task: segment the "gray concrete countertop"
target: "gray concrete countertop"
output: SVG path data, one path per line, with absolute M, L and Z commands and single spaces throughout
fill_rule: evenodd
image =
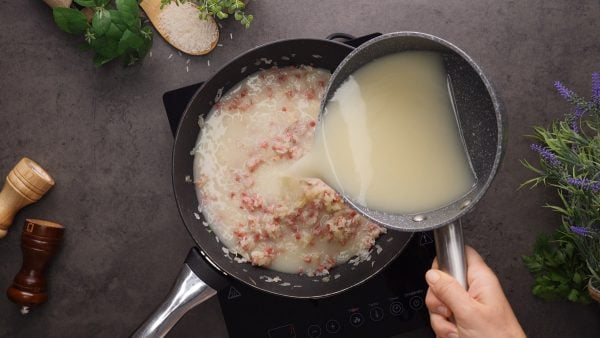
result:
M 502 167 L 487 195 L 464 221 L 466 242 L 478 249 L 498 274 L 520 322 L 531 337 L 597 337 L 600 333 L 600 308 L 596 305 L 585 306 L 563 302 L 545 302 L 531 296 L 532 279 L 519 258 L 530 253 L 537 232 L 554 230 L 560 219 L 542 205 L 555 198 L 551 189 L 517 190 L 519 184 L 532 175 L 519 164 L 519 159 L 534 158 L 525 135 L 531 132 L 531 126 L 545 124 L 566 112 L 568 107 L 553 90 L 553 81 L 562 80 L 576 91 L 588 95 L 591 71 L 600 71 L 600 3 L 595 0 L 568 1 L 422 0 L 340 0 L 318 1 L 266 0 L 252 1 L 249 8 L 256 20 L 248 31 L 233 22 L 224 23 L 219 47 L 206 57 L 192 57 L 186 73 L 187 56 L 180 56 L 156 34 L 151 56 L 135 67 L 123 68 L 119 62 L 100 68 L 93 67 L 91 54 L 76 48 L 81 41 L 56 29 L 50 11 L 42 1 L 0 1 L 0 175 L 5 176 L 22 155 L 40 162 L 56 179 L 57 185 L 44 199 L 20 212 L 7 238 L 0 240 L 0 289 L 6 290 L 21 265 L 19 238 L 25 216 L 43 218 L 66 224 L 66 241 L 51 270 L 49 302 L 25 317 L 5 296 L 0 297 L 0 337 L 124 337 L 132 331 L 162 299 L 174 279 L 187 252 L 193 244 L 179 218 L 171 187 L 170 168 L 172 139 L 160 97 L 166 91 L 206 79 L 229 60 L 252 47 L 278 39 L 301 37 L 322 37 L 338 31 L 356 34 L 410 30 L 432 33 L 463 47 L 482 67 L 504 100 L 508 118 L 509 142 Z M 171 337 L 228 337 L 217 300 L 212 299 L 189 312 L 172 331 Z

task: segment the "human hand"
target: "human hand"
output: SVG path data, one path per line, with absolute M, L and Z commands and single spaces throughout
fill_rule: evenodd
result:
M 425 302 L 430 314 L 431 327 L 439 338 L 477 338 L 484 337 L 488 338 L 505 337 L 517 338 L 526 337 L 509 303 L 504 294 L 498 279 L 494 273 L 486 264 L 481 257 L 473 248 L 466 246 L 468 291 L 461 287 L 457 280 L 438 269 L 437 259 L 433 261 L 432 269 L 427 272 L 425 277 L 429 286 Z

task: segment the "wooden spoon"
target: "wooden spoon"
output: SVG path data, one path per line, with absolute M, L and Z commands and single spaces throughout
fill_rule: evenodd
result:
M 161 10 L 161 0 L 143 0 L 140 5 L 155 28 L 166 41 L 178 50 L 191 55 L 203 55 L 208 53 L 215 48 L 219 39 L 219 32 L 218 27 L 213 17 L 208 16 L 206 20 L 202 20 L 198 18 L 198 11 L 194 4 L 188 2 L 178 5 L 174 1 Z M 178 20 L 175 22 L 165 23 L 163 19 L 169 15 L 182 15 L 189 16 L 191 20 Z M 189 10 L 189 14 L 185 12 Z
M 71 5 L 73 0 L 44 0 L 45 3 L 52 8 L 60 7 L 65 8 L 69 8 Z

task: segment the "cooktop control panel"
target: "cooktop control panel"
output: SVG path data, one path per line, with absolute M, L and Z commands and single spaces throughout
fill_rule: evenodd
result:
M 416 233 L 401 255 L 382 272 L 363 284 L 339 295 L 317 300 L 297 300 L 275 296 L 257 291 L 234 281 L 218 295 L 231 338 L 263 337 L 268 338 L 318 338 L 389 337 L 429 326 L 428 314 L 424 302 L 427 289 L 424 276 L 435 255 L 431 233 Z

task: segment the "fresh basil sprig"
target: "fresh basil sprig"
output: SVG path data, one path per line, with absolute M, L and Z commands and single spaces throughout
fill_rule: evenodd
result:
M 148 52 L 152 45 L 152 31 L 148 25 L 142 26 L 139 6 L 137 0 L 115 0 L 115 5 L 111 6 L 112 0 L 74 0 L 78 5 L 92 9 L 94 13 L 90 24 L 84 14 L 73 8 L 53 8 L 53 14 L 54 20 L 59 28 L 68 33 L 85 36 L 85 48 L 90 49 L 95 53 L 94 64 L 100 66 L 120 57 L 124 60 L 125 64 L 130 65 L 142 59 Z

